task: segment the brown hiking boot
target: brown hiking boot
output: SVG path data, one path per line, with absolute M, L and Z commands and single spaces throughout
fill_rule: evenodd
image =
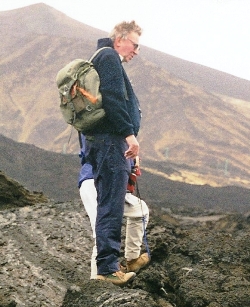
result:
M 127 261 L 127 272 L 133 272 L 137 273 L 140 269 L 144 268 L 150 261 L 150 258 L 147 253 L 143 253 L 143 254 L 138 257 L 138 258 L 130 260 L 132 261 Z
M 106 281 L 111 282 L 115 285 L 120 286 L 124 286 L 128 283 L 133 280 L 136 275 L 136 273 L 132 272 L 126 273 L 120 272 L 122 271 L 117 271 L 117 272 L 107 275 L 97 275 L 97 279 Z

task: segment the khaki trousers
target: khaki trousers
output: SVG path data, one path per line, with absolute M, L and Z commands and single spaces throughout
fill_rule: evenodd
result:
M 124 215 L 127 219 L 126 226 L 125 253 L 125 258 L 128 260 L 136 259 L 140 256 L 141 248 L 144 234 L 144 230 L 147 226 L 149 218 L 149 210 L 147 204 L 142 200 L 135 196 L 130 193 L 127 193 L 125 198 Z M 96 199 L 97 195 L 96 190 L 94 184 L 94 179 L 89 179 L 82 182 L 80 189 L 80 196 L 83 203 L 86 211 L 89 217 L 94 239 L 96 238 L 95 230 L 95 226 L 97 207 L 97 203 Z M 95 279 L 97 274 L 96 257 L 97 253 L 96 244 L 94 244 L 91 259 L 91 274 L 90 278 Z

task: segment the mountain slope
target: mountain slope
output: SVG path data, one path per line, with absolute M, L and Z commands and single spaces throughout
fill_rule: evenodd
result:
M 171 180 L 176 175 L 182 176 L 178 169 L 178 165 L 172 165 L 167 162 L 150 161 L 144 160 L 142 163 L 142 176 L 137 178 L 139 194 L 151 207 L 169 208 L 174 211 L 180 209 L 187 210 L 187 208 L 192 208 L 198 211 L 205 210 L 248 212 L 249 208 L 250 190 L 235 186 L 213 187 L 204 184 L 198 185 L 179 182 Z M 0 135 L 0 170 L 4 172 L 8 176 L 16 180 L 31 191 L 43 192 L 45 196 L 56 201 L 69 201 L 80 198 L 77 185 L 78 175 L 80 168 L 80 158 L 76 155 L 67 155 L 59 153 L 51 152 L 41 149 L 33 145 L 18 143 L 10 139 Z M 193 170 L 182 165 L 182 169 L 190 172 Z
M 125 66 L 140 101 L 143 114 L 141 131 L 138 137 L 141 145 L 141 158 L 177 164 L 183 181 L 184 174 L 181 165 L 189 165 L 198 174 L 218 176 L 220 181 L 220 172 L 229 176 L 229 182 L 250 187 L 249 150 L 250 82 L 192 63 L 176 58 L 143 46 L 140 56 Z M 59 98 L 54 78 L 61 67 L 74 58 L 88 58 L 94 50 L 97 38 L 106 35 L 106 33 L 83 24 L 44 4 L 37 4 L 20 9 L 0 13 L 2 43 L 0 65 L 2 81 L 0 85 L 1 101 L 1 134 L 20 142 L 30 143 L 47 150 L 58 152 L 78 153 L 77 133 L 73 131 L 70 139 L 71 130 L 62 119 L 59 108 Z

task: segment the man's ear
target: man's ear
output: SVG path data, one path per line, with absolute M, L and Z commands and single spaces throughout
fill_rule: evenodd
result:
M 117 37 L 114 42 L 114 46 L 120 47 L 122 38 L 121 37 Z

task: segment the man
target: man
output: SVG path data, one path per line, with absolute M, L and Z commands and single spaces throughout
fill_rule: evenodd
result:
M 124 215 L 127 219 L 126 228 L 125 251 L 126 267 L 122 269 L 128 272 L 137 272 L 148 264 L 150 260 L 149 251 L 146 253 L 140 254 L 144 235 L 149 219 L 149 212 L 148 207 L 145 202 L 132 194 L 133 187 L 134 186 L 127 185 L 132 188 L 126 192 L 125 203 Z M 82 139 L 82 147 L 80 156 L 82 166 L 79 173 L 78 185 L 82 202 L 89 217 L 94 239 L 96 238 L 95 230 L 97 206 L 97 195 L 93 177 L 91 165 L 85 162 L 85 139 L 83 135 L 81 135 Z M 96 259 L 97 253 L 96 244 L 94 244 L 91 260 L 91 272 L 90 279 L 97 279 L 97 272 Z
M 100 91 L 102 95 L 102 99 L 103 107 L 106 113 L 105 118 L 93 129 L 86 134 L 86 161 L 92 165 L 97 195 L 96 239 L 97 251 L 97 279 L 109 281 L 121 286 L 132 280 L 136 275 L 134 272 L 122 273 L 119 266 L 119 257 L 121 241 L 121 231 L 124 208 L 124 203 L 130 168 L 130 159 L 134 159 L 139 153 L 139 145 L 136 137 L 138 133 L 140 125 L 140 114 L 139 103 L 124 69 L 121 62 L 129 62 L 139 51 L 139 40 L 142 30 L 134 21 L 131 22 L 123 22 L 115 26 L 109 38 L 98 39 L 98 48 L 105 47 L 112 47 L 103 49 L 92 61 L 100 77 Z

